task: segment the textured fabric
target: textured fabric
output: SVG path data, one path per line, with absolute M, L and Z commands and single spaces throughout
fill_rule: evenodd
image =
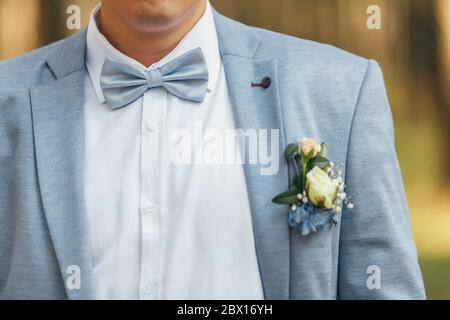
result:
M 261 299 L 263 295 L 252 230 L 250 210 L 242 164 L 228 165 L 214 162 L 201 164 L 173 162 L 172 153 L 178 149 L 180 142 L 178 133 L 182 131 L 190 137 L 198 136 L 200 124 L 204 135 L 212 129 L 223 131 L 235 128 L 225 75 L 220 55 L 212 11 L 209 5 L 204 15 L 173 51 L 149 68 L 154 68 L 161 63 L 167 63 L 196 47 L 200 47 L 207 58 L 208 68 L 214 76 L 209 80 L 204 102 L 194 103 L 170 94 L 163 88 L 154 88 L 145 92 L 143 96 L 124 108 L 111 110 L 99 91 L 100 75 L 97 71 L 106 58 L 144 70 L 148 68 L 116 50 L 99 32 L 95 19 L 98 8 L 93 11 L 87 33 L 86 63 L 88 71 L 84 76 L 85 162 L 85 195 L 97 299 L 198 299 L 202 298 L 221 299 Z M 197 139 L 186 146 L 193 150 L 202 150 L 201 139 Z
M 421 299 L 426 296 L 411 234 L 401 177 L 395 152 L 392 120 L 380 69 L 374 61 L 364 59 L 327 45 L 320 44 L 246 26 L 215 13 L 220 50 L 227 78 L 236 126 L 243 129 L 249 128 L 280 129 L 280 167 L 277 175 L 260 175 L 261 165 L 244 165 L 256 248 L 265 299 Z M 87 226 L 82 196 L 83 148 L 82 134 L 83 130 L 82 112 L 85 40 L 85 33 L 81 32 L 72 38 L 0 64 L 0 137 L 0 161 L 0 295 L 4 298 L 65 298 L 88 298 L 92 296 L 91 277 L 84 276 L 80 290 L 63 290 L 65 284 L 57 270 L 65 271 L 68 265 L 76 263 L 89 275 L 91 262 L 86 252 Z M 312 137 L 329 144 L 329 158 L 344 167 L 349 194 L 353 194 L 354 210 L 342 212 L 342 220 L 335 226 L 303 238 L 297 230 L 288 228 L 286 208 L 272 203 L 271 198 L 287 187 L 288 172 L 282 158 L 282 152 L 287 143 L 295 141 L 304 136 Z M 373 264 L 381 269 L 381 289 L 367 288 L 368 271 Z M 259 82 L 268 75 L 273 81 L 267 90 L 251 87 L 251 82 Z M 62 271 L 62 277 L 67 280 L 68 274 Z
M 120 108 L 129 104 L 142 96 L 148 90 L 154 88 L 163 87 L 172 94 L 180 98 L 196 102 L 202 102 L 206 93 L 208 78 L 208 73 L 206 63 L 201 48 L 197 48 L 183 54 L 175 59 L 165 64 L 160 67 L 144 70 L 137 68 L 132 65 L 116 62 L 106 59 L 103 65 L 101 80 L 101 87 L 108 106 L 112 109 Z

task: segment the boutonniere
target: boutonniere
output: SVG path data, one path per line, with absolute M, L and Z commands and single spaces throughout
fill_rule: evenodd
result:
M 289 190 L 278 195 L 272 201 L 278 204 L 290 206 L 288 218 L 288 222 L 291 227 L 298 228 L 302 235 L 307 235 L 313 232 L 320 230 L 328 224 L 332 225 L 337 223 L 337 216 L 342 212 L 342 205 L 346 205 L 350 209 L 354 207 L 345 191 L 345 184 L 342 177 L 342 170 L 336 166 L 331 161 L 327 159 L 327 147 L 324 142 L 319 146 L 314 139 L 305 138 L 299 143 L 293 143 L 288 145 L 285 150 L 285 158 L 289 167 L 294 167 L 295 176 L 292 179 Z

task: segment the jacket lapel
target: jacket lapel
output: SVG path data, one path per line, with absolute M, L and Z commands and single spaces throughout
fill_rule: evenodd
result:
M 279 145 L 278 149 L 279 171 L 274 175 L 261 175 L 261 168 L 265 166 L 258 164 L 251 164 L 246 161 L 244 167 L 252 215 L 252 219 L 257 256 L 266 299 L 289 299 L 289 232 L 285 207 L 273 204 L 271 200 L 274 196 L 287 188 L 288 180 L 287 168 L 283 159 L 285 145 L 282 119 L 278 93 L 277 72 L 277 61 L 270 59 L 258 59 L 254 56 L 261 41 L 256 33 L 240 30 L 242 25 L 214 12 L 221 53 L 225 69 L 233 110 L 236 125 L 238 129 L 267 130 L 278 129 L 280 139 L 272 142 L 269 136 L 268 141 Z M 265 77 L 270 77 L 272 81 L 269 88 L 252 87 L 251 83 L 259 83 Z
M 47 63 L 55 79 L 46 84 L 31 89 L 31 100 L 38 176 L 43 205 L 50 233 L 65 284 L 67 294 L 70 299 L 87 299 L 92 298 L 91 259 L 89 251 L 88 228 L 85 211 L 84 192 L 84 116 L 83 112 L 84 80 L 84 59 L 85 45 L 85 31 L 80 33 L 62 43 L 58 49 L 48 58 Z M 80 281 L 78 286 L 78 275 Z

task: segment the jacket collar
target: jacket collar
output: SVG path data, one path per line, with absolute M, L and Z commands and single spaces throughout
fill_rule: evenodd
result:
M 248 27 L 241 23 L 233 20 L 222 15 L 215 10 L 214 11 L 215 21 L 218 34 L 220 51 L 222 56 L 230 55 L 245 58 L 252 59 L 260 46 L 261 40 L 257 33 Z
M 86 38 L 87 28 L 82 30 L 71 37 L 54 44 L 55 48 L 48 56 L 46 60 L 48 66 L 57 80 L 75 72 L 84 70 L 85 66 Z

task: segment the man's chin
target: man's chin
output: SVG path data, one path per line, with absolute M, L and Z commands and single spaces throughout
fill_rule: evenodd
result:
M 171 1 L 158 0 L 160 1 L 151 0 L 139 1 L 133 9 L 136 19 L 138 20 L 143 24 L 149 24 L 153 25 L 162 24 L 167 24 L 171 21 L 176 19 L 180 14 L 174 5 L 169 2 Z
M 184 15 L 182 12 L 178 12 L 175 7 L 174 7 L 169 4 L 162 4 L 153 6 L 145 1 L 141 2 L 143 3 L 139 3 L 137 7 L 133 9 L 132 16 L 132 21 L 129 23 L 133 24 L 136 29 L 144 31 L 158 32 L 163 31 L 169 30 L 177 26 L 183 19 Z

